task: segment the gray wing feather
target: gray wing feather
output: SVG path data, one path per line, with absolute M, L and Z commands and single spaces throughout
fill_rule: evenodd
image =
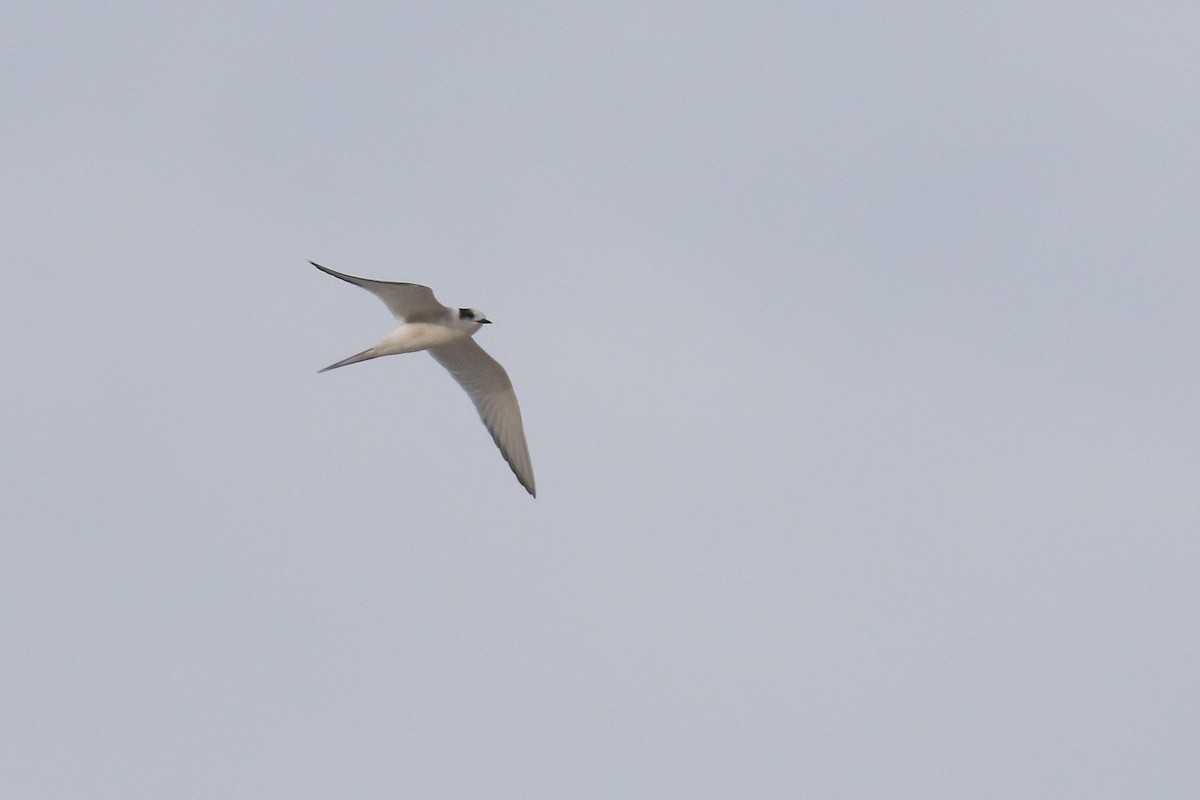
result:
M 437 300 L 429 287 L 413 283 L 379 281 L 361 278 L 341 273 L 311 261 L 312 265 L 325 273 L 371 292 L 381 299 L 394 316 L 404 322 L 415 321 L 427 321 L 440 318 L 445 312 L 445 307 Z
M 454 378 L 470 397 L 488 431 L 518 480 L 532 496 L 536 496 L 536 486 L 517 399 L 510 380 L 504 368 L 481 348 L 472 338 L 461 340 L 427 350 Z

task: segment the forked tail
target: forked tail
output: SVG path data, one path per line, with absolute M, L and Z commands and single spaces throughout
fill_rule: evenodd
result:
M 375 358 L 379 356 L 374 347 L 356 354 L 328 366 L 318 371 L 318 373 L 322 373 L 331 370 L 348 365 Z

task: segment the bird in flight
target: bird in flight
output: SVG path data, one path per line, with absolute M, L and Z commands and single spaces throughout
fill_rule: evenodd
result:
M 472 337 L 489 320 L 478 309 L 445 307 L 437 300 L 429 287 L 412 283 L 376 281 L 347 275 L 310 261 L 318 270 L 374 293 L 401 322 L 400 326 L 375 346 L 323 368 L 322 372 L 383 356 L 425 350 L 448 371 L 469 396 L 498 448 L 520 483 L 531 495 L 536 497 L 536 486 L 517 399 L 510 380 L 504 368 L 478 345 Z

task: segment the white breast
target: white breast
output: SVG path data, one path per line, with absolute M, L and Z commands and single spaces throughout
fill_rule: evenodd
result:
M 381 342 L 376 349 L 379 355 L 386 355 L 415 352 L 470 337 L 470 332 L 432 323 L 409 323 L 399 327 Z

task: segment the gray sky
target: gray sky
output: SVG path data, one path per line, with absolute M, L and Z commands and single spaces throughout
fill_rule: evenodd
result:
M 0 796 L 19 798 L 1106 798 L 1195 796 L 1200 777 L 1200 470 L 1198 466 L 1200 11 L 1193 3 L 875 3 L 848 5 L 743 3 L 462 4 L 10 4 L 0 15 L 3 218 L 0 627 Z M 310 258 L 357 276 L 428 283 L 447 304 L 482 308 L 494 322 L 479 341 L 509 369 L 522 403 L 541 496 L 532 501 L 514 480 L 458 387 L 424 354 L 388 358 L 319 376 L 315 370 L 372 344 L 394 324 L 379 301 L 306 265 Z

